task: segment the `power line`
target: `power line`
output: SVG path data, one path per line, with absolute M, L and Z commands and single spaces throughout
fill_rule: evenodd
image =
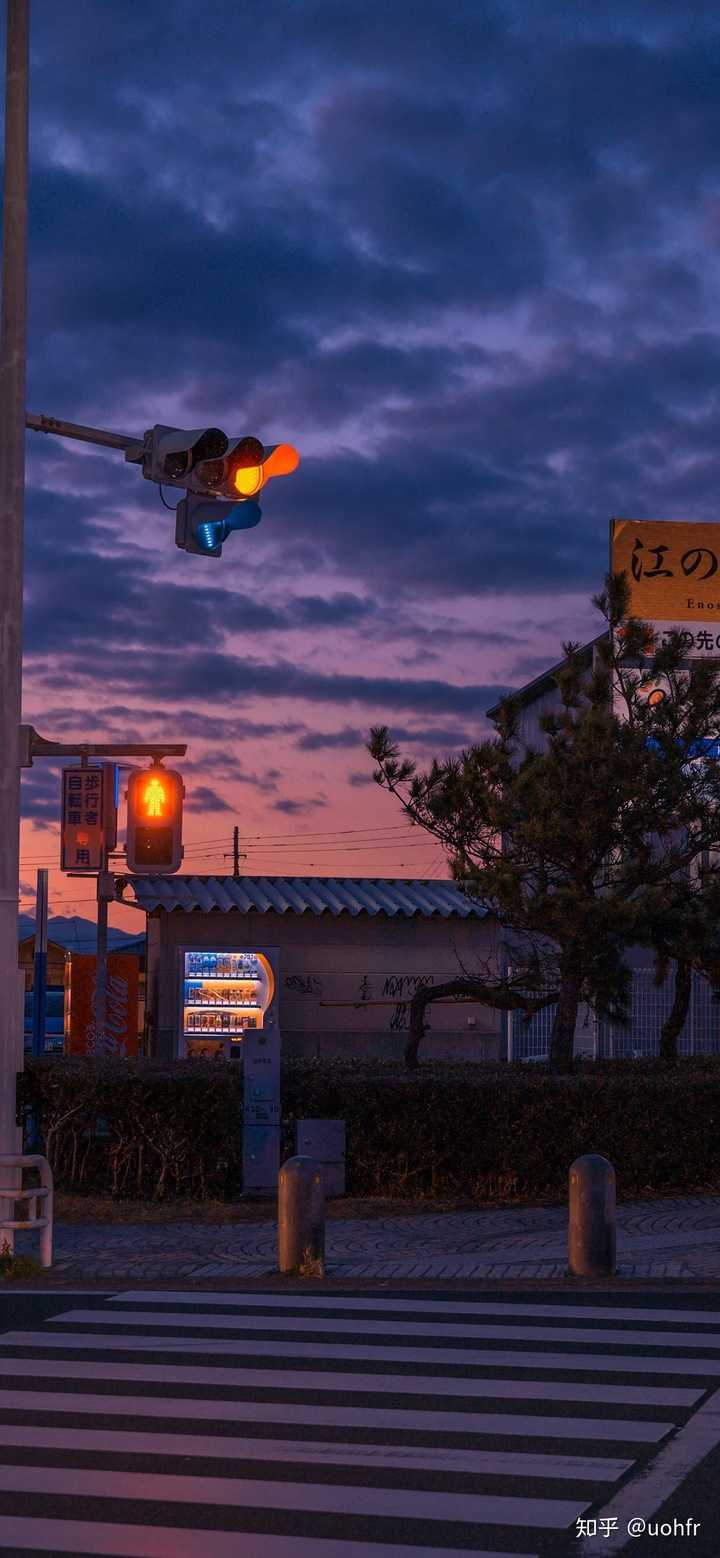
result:
M 344 846 L 322 843 L 316 846 L 309 844 L 300 844 L 272 845 L 254 849 L 250 847 L 246 854 L 264 856 L 271 853 L 292 853 L 312 851 L 316 853 L 328 853 L 344 855 L 351 853 L 375 854 L 395 850 L 399 847 L 405 850 L 427 850 L 429 843 L 425 842 L 406 844 L 401 843 L 368 845 L 350 845 Z
M 401 838 L 407 834 L 409 825 L 405 824 L 381 825 L 370 828 L 338 830 L 331 829 L 321 830 L 294 831 L 287 833 L 263 833 L 251 835 L 243 834 L 243 843 L 275 840 L 279 843 L 285 840 L 310 839 L 329 842 L 349 836 L 383 839 L 398 834 Z M 228 845 L 231 841 L 229 835 L 225 834 L 186 844 L 185 853 L 208 850 L 211 845 Z M 23 866 L 52 864 L 56 856 L 27 856 L 20 859 Z

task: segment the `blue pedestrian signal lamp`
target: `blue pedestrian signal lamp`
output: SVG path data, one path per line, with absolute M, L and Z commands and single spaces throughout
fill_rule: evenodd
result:
M 220 557 L 223 543 L 234 530 L 254 528 L 260 521 L 262 512 L 258 504 L 250 500 L 240 503 L 226 503 L 188 493 L 176 508 L 176 546 L 189 552 L 210 557 Z

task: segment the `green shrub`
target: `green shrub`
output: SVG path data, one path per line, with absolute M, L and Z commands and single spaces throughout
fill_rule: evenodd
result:
M 97 1060 L 69 1057 L 28 1061 L 22 1084 L 23 1107 L 39 1117 L 44 1151 L 52 1165 L 57 1189 L 159 1200 L 182 1197 L 226 1199 L 238 1189 L 241 1164 L 240 1116 L 243 1080 L 234 1069 L 189 1063 L 173 1067 L 149 1061 Z
M 466 1197 L 476 1201 L 565 1198 L 569 1164 L 582 1153 L 601 1152 L 614 1164 L 621 1196 L 720 1191 L 720 1059 L 686 1061 L 671 1071 L 652 1061 L 589 1064 L 567 1078 L 552 1076 L 543 1067 L 424 1064 L 414 1073 L 391 1061 L 289 1061 L 282 1067 L 283 1158 L 292 1152 L 296 1118 L 343 1118 L 347 1128 L 348 1193 L 355 1196 Z M 23 1103 L 40 1115 L 45 1150 L 54 1169 L 58 1189 L 154 1199 L 185 1197 L 231 1199 L 241 1190 L 242 1070 L 233 1066 L 193 1062 L 171 1066 L 148 1061 L 47 1060 L 28 1062 L 22 1086 Z
M 5 1238 L 0 1246 L 0 1282 L 9 1282 L 29 1280 L 42 1275 L 42 1267 L 34 1258 L 26 1256 L 17 1256 L 11 1253 L 9 1241 Z

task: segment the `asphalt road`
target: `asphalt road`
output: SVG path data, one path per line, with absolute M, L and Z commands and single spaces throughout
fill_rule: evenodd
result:
M 720 1548 L 720 1512 L 715 1491 L 720 1463 L 720 1420 L 706 1404 L 720 1387 L 720 1298 L 706 1290 L 552 1292 L 532 1290 L 360 1291 L 313 1288 L 302 1293 L 183 1290 L 0 1292 L 0 1554 L 105 1554 L 120 1558 L 293 1558 L 433 1558 L 436 1554 L 599 1555 L 621 1550 L 622 1520 L 611 1535 L 579 1540 L 577 1521 L 610 1520 L 614 1508 L 663 1524 L 695 1517 L 698 1533 L 633 1539 L 623 1549 L 641 1558 L 671 1551 L 716 1558 Z

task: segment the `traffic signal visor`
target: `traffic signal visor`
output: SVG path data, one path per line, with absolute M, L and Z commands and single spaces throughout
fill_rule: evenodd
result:
M 177 484 L 202 461 L 222 459 L 228 448 L 228 437 L 222 430 L 214 427 L 189 430 L 171 428 L 161 425 L 157 425 L 146 434 L 146 457 L 144 461 L 144 475 L 160 483 Z

